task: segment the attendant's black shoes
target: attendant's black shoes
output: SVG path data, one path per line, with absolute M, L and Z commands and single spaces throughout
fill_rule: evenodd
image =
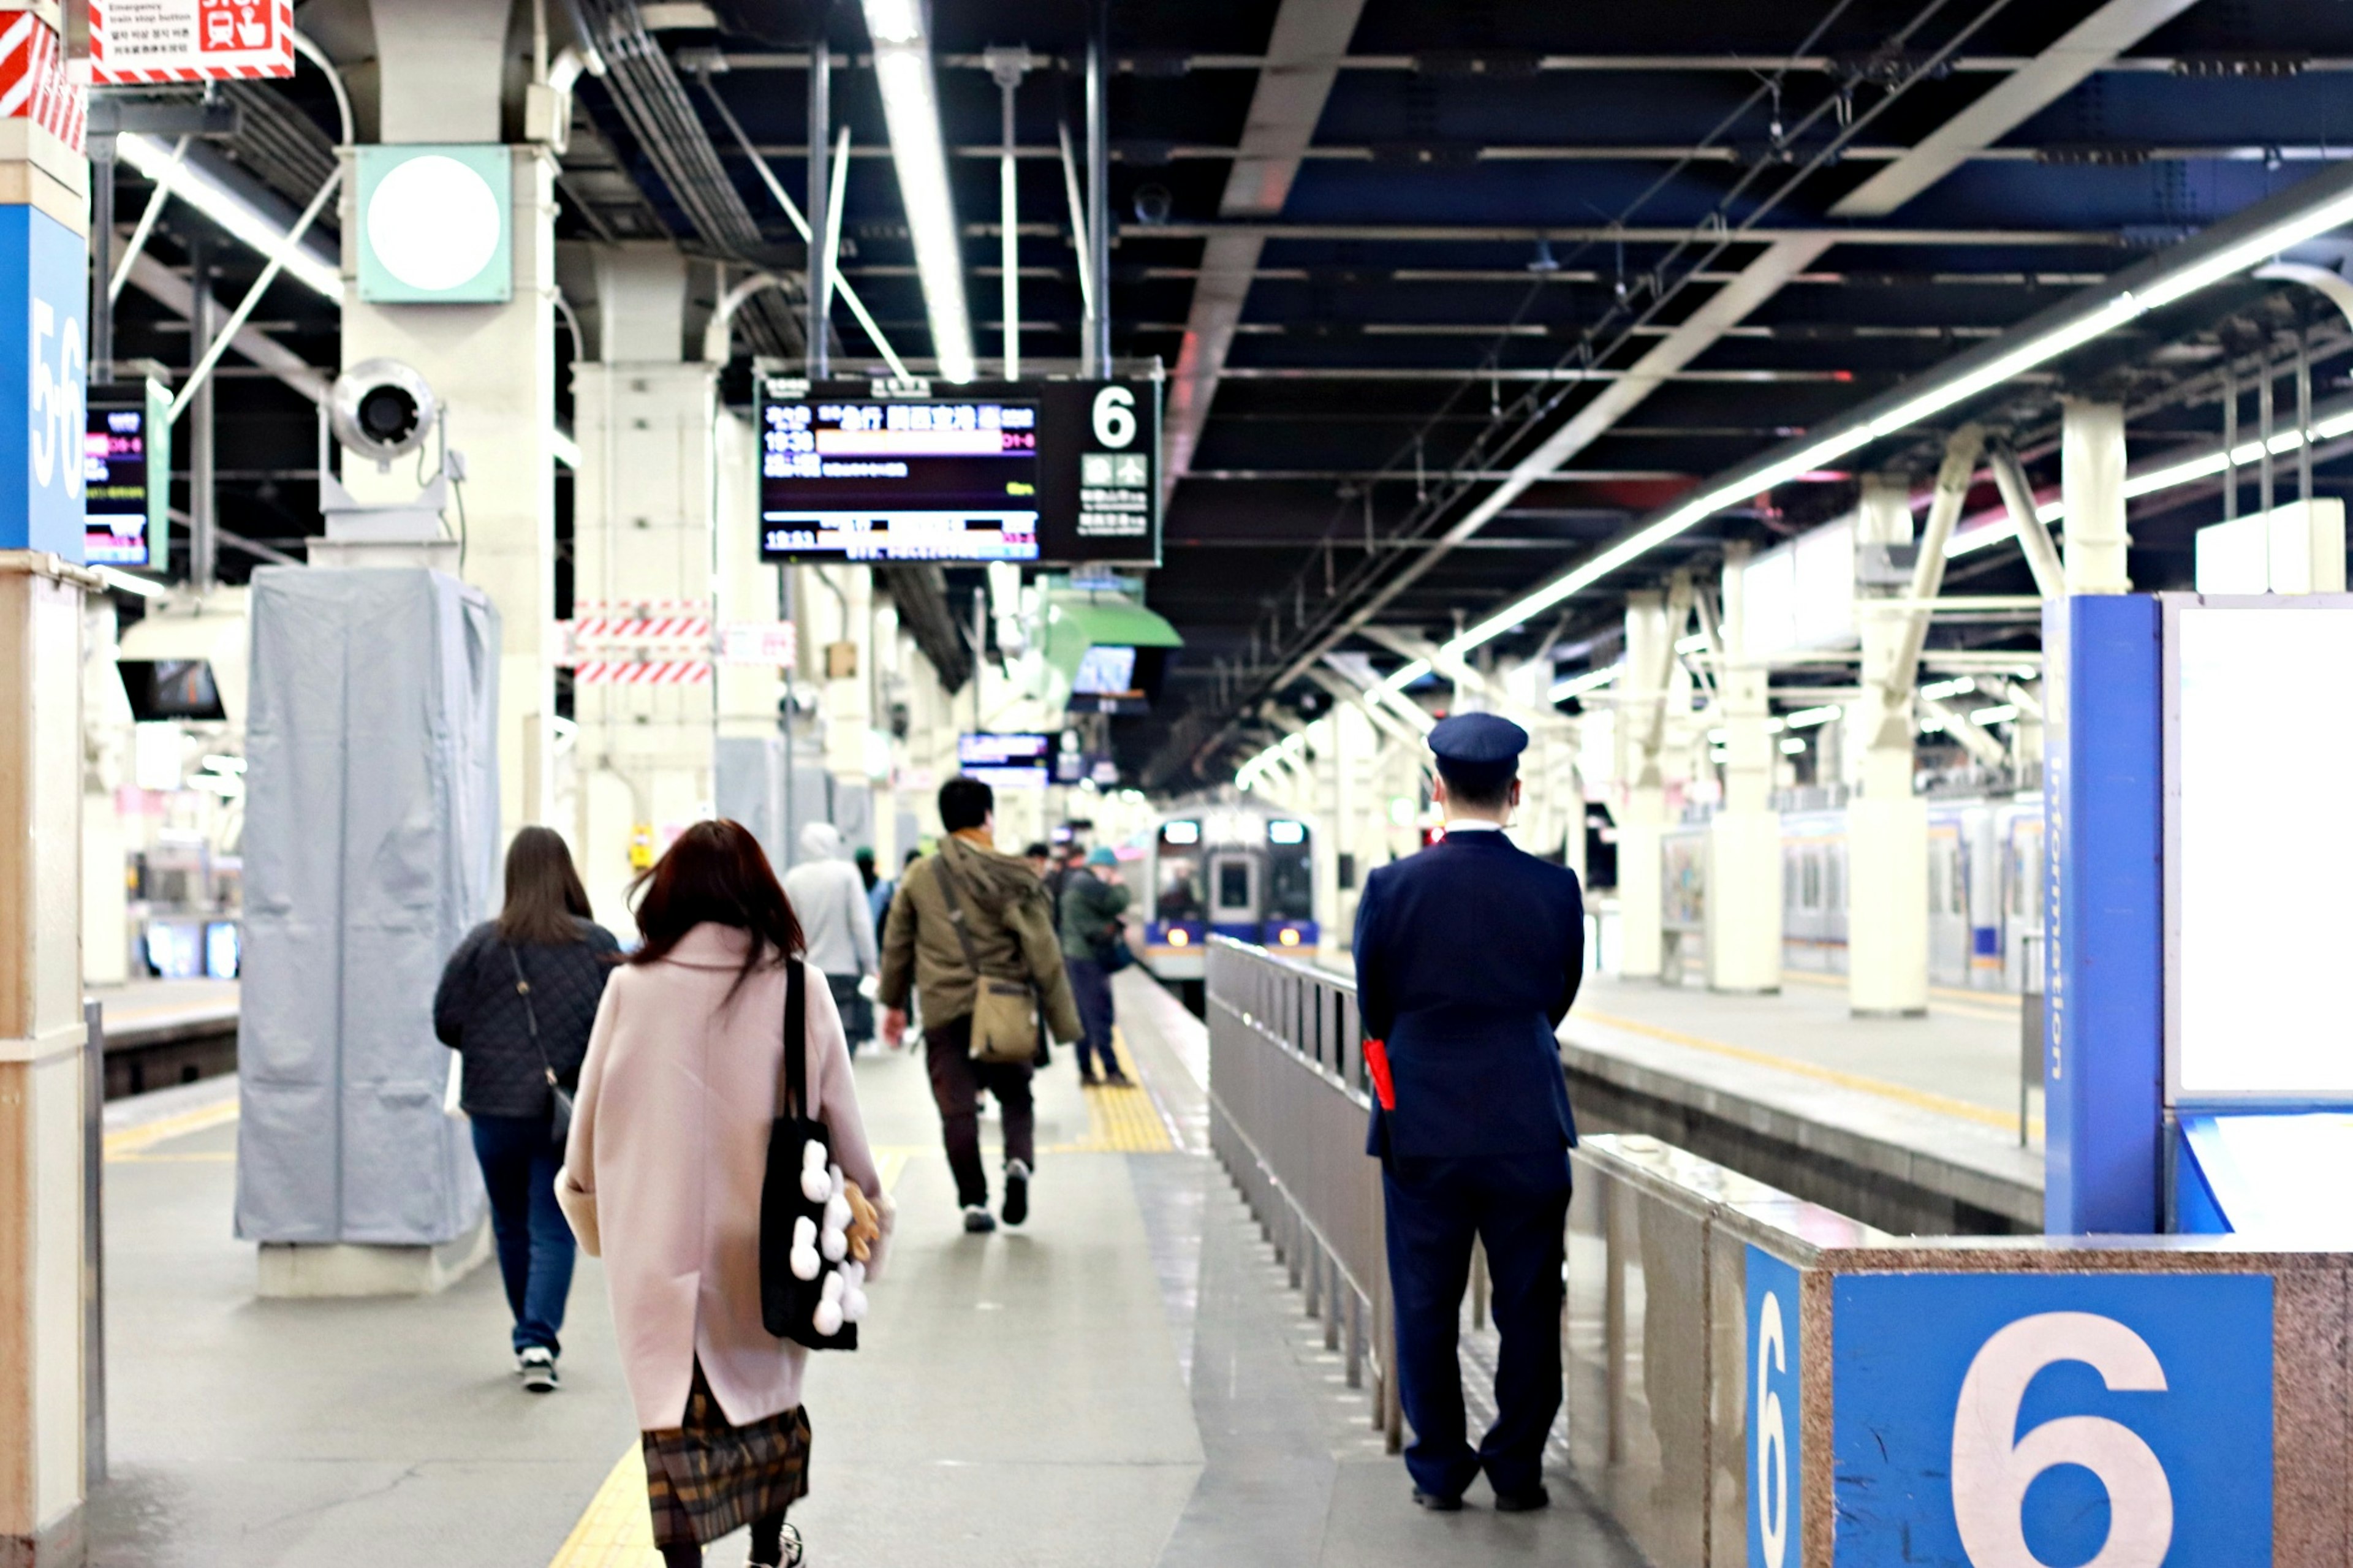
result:
M 1460 1494 L 1447 1495 L 1426 1492 L 1418 1488 L 1413 1490 L 1413 1500 L 1417 1505 L 1427 1510 L 1434 1512 L 1446 1512 L 1460 1511 L 1462 1507 L 1462 1500 Z
M 1496 1512 L 1512 1513 L 1540 1510 L 1548 1508 L 1550 1501 L 1548 1490 L 1540 1484 L 1528 1490 L 1516 1492 L 1496 1491 L 1493 1505 Z

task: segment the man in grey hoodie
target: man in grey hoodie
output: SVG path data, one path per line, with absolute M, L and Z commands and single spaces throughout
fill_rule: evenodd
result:
M 840 833 L 830 824 L 813 821 L 801 829 L 798 845 L 805 858 L 783 877 L 783 888 L 807 940 L 805 961 L 825 974 L 852 1052 L 874 1036 L 873 1009 L 863 986 L 879 973 L 878 944 L 864 882 L 854 864 L 841 857 Z

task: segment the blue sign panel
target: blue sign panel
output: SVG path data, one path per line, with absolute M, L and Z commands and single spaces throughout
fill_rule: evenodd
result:
M 2273 1283 L 2267 1276 L 2117 1275 L 1852 1275 L 1835 1281 L 1832 1334 L 1837 1536 L 1833 1562 L 1841 1568 L 1911 1563 L 1994 1568 L 2257 1568 L 2273 1561 Z
M 87 252 L 83 237 L 30 205 L 0 205 L 0 366 L 23 367 L 17 374 L 0 374 L 0 548 L 50 552 L 74 563 L 83 561 L 85 400 L 89 364 L 86 342 Z
M 1801 1484 L 1799 1274 L 1792 1266 L 1751 1245 L 1746 1258 L 1747 1444 L 1747 1562 L 1750 1568 L 1788 1568 L 1799 1561 L 1802 1550 L 1797 1525 Z
M 2052 602 L 2044 610 L 2045 649 L 2065 678 L 2048 710 L 2045 771 L 2046 897 L 2045 1067 L 2047 1097 L 2045 1227 L 2050 1234 L 2149 1234 L 2159 1230 L 2162 1188 L 2163 987 L 2160 654 L 2158 601 L 2147 595 L 2081 595 Z

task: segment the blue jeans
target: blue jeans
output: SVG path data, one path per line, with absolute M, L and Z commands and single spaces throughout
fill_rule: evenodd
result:
M 517 1353 L 536 1346 L 560 1354 L 560 1336 L 575 1262 L 575 1240 L 554 1196 L 554 1179 L 562 1162 L 562 1150 L 550 1140 L 547 1117 L 472 1116 L 473 1141 L 488 1194 L 500 1267 L 514 1321 L 512 1343 Z
M 1066 971 L 1083 1030 L 1077 1045 L 1078 1064 L 1082 1076 L 1094 1071 L 1094 1059 L 1099 1056 L 1105 1074 L 1120 1070 L 1112 1045 L 1114 1006 L 1109 978 L 1101 962 L 1092 958 L 1067 958 Z
M 1384 1167 L 1387 1242 L 1396 1314 L 1401 1404 L 1415 1436 L 1403 1457 L 1417 1489 L 1434 1495 L 1457 1496 L 1483 1469 L 1498 1492 L 1527 1493 L 1541 1484 L 1545 1443 L 1562 1402 L 1561 1321 L 1565 1217 L 1570 1196 L 1570 1173 L 1565 1152 L 1454 1158 L 1392 1157 Z M 1474 1234 L 1486 1248 L 1491 1281 L 1491 1317 L 1500 1338 L 1493 1397 L 1499 1416 L 1475 1450 L 1468 1440 L 1457 1337 Z

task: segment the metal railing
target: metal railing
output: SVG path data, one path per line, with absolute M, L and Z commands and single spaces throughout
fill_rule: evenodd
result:
M 1347 1386 L 1361 1387 L 1369 1363 L 1376 1382 L 1372 1420 L 1394 1452 L 1402 1445 L 1403 1418 L 1395 1375 L 1394 1320 L 1387 1277 L 1380 1166 L 1364 1155 L 1365 1127 L 1371 1102 L 1354 986 L 1343 977 L 1222 938 L 1214 940 L 1206 956 L 1211 1144 L 1305 1300 L 1307 1312 L 1324 1323 L 1325 1349 L 1345 1352 Z

